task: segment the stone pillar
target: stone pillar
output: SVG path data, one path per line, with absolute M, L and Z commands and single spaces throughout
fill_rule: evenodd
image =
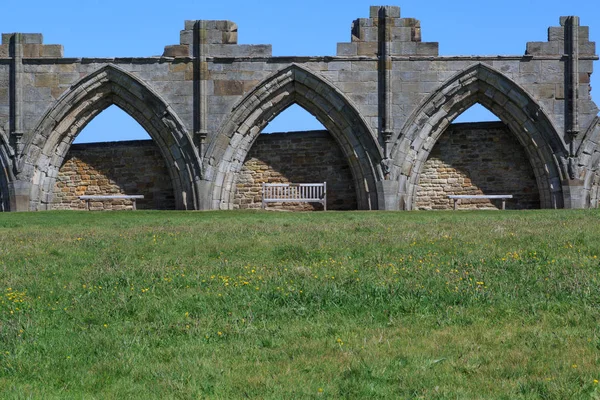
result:
M 23 70 L 23 35 L 20 33 L 15 33 L 11 35 L 9 46 L 10 55 L 12 59 L 10 73 L 10 140 L 11 144 L 14 148 L 15 153 L 20 154 L 22 149 L 23 123 L 23 116 L 22 112 L 23 106 L 23 86 L 22 82 Z
M 573 16 L 564 18 L 564 24 L 565 52 L 568 58 L 565 70 L 565 77 L 564 81 L 565 93 L 565 137 L 569 145 L 569 155 L 568 172 L 570 180 L 575 179 L 577 175 L 575 161 L 576 157 L 574 144 L 579 133 L 578 115 L 579 83 L 579 17 Z M 566 206 L 566 201 L 564 207 L 571 208 Z
M 197 187 L 197 192 L 199 196 L 198 202 L 200 210 L 212 210 L 219 209 L 218 204 L 213 204 L 212 198 L 213 188 L 213 182 L 205 180 L 201 180 L 196 183 Z
M 561 182 L 562 186 L 564 206 L 565 209 L 579 209 L 588 207 L 587 200 L 587 192 L 585 189 L 585 182 L 580 179 L 566 179 Z
M 384 180 L 382 181 L 378 181 L 376 184 L 378 207 L 379 210 L 389 210 L 396 211 L 400 209 L 399 192 L 399 182 L 395 180 Z
M 380 116 L 379 121 L 380 136 L 383 141 L 384 155 L 385 160 L 389 158 L 389 153 L 390 141 L 393 134 L 393 120 L 391 116 L 392 98 L 391 93 L 392 87 L 391 71 L 392 73 L 392 61 L 391 54 L 393 17 L 399 17 L 399 8 L 383 6 L 378 9 L 378 57 L 379 101 L 379 110 Z M 391 11 L 392 15 L 388 15 Z
M 30 199 L 31 183 L 24 181 L 15 181 L 9 183 L 8 187 L 10 203 L 10 211 L 30 211 Z
M 208 73 L 207 54 L 207 32 L 206 21 L 199 20 L 194 22 L 193 33 L 193 46 L 194 68 L 194 131 L 195 141 L 199 149 L 200 158 L 204 159 L 205 141 L 208 133 L 207 128 L 208 99 L 207 86 Z

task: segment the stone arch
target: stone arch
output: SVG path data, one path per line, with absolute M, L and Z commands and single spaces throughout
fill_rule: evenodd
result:
M 198 194 L 197 185 L 201 175 L 201 167 L 196 149 L 184 125 L 169 105 L 155 92 L 141 81 L 122 69 L 113 65 L 107 65 L 81 80 L 60 97 L 45 115 L 34 131 L 25 148 L 22 173 L 25 179 L 31 180 L 30 209 L 34 210 L 47 209 L 52 200 L 52 193 L 57 174 L 74 139 L 89 121 L 109 106 L 114 104 L 123 110 L 138 122 L 148 133 L 156 143 L 166 163 L 174 188 L 176 207 L 180 209 L 198 209 Z
M 579 169 L 579 174 L 583 181 L 583 197 L 581 207 L 599 208 L 600 202 L 600 117 L 596 116 L 593 120 L 585 134 L 581 143 L 577 151 L 577 157 Z
M 402 208 L 413 209 L 417 187 L 422 169 L 434 145 L 440 136 L 455 118 L 474 104 L 479 103 L 496 115 L 508 126 L 524 148 L 534 171 L 540 196 L 540 204 L 542 208 L 562 208 L 564 204 L 563 192 L 561 182 L 566 176 L 566 147 L 552 123 L 542 109 L 526 91 L 503 74 L 484 64 L 476 64 L 454 76 L 426 99 L 423 103 L 411 116 L 402 129 L 393 139 L 393 146 L 391 152 L 393 163 L 392 179 L 397 179 L 400 183 L 400 199 Z
M 9 147 L 3 132 L 0 128 L 0 212 L 5 211 L 11 211 L 11 202 L 9 186 L 14 180 L 14 176 L 12 168 L 12 163 L 9 156 L 10 152 L 10 147 Z
M 235 189 L 235 183 L 249 149 L 265 126 L 282 111 L 294 103 L 300 105 L 320 121 L 336 140 L 348 162 L 352 173 L 357 194 L 358 209 L 378 209 L 376 182 L 381 179 L 380 163 L 382 155 L 376 139 L 357 110 L 348 99 L 323 78 L 308 70 L 297 65 L 293 64 L 270 76 L 246 96 L 233 108 L 231 115 L 220 129 L 217 137 L 207 152 L 206 158 L 209 164 L 204 166 L 207 178 L 213 181 L 212 198 L 212 208 L 231 208 Z M 209 165 L 213 160 L 215 165 Z

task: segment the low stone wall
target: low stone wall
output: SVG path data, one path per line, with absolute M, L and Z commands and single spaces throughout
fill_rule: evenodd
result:
M 448 199 L 447 195 L 502 194 L 512 194 L 514 198 L 506 201 L 506 209 L 531 209 L 540 207 L 539 194 L 533 170 L 525 152 L 515 136 L 504 123 L 499 122 L 453 124 L 444 132 L 432 150 L 421 174 L 415 207 L 422 210 L 433 209 L 453 209 L 453 201 Z M 499 208 L 502 204 L 497 200 L 461 200 L 460 208 L 476 208 L 480 209 Z
M 451 209 L 454 203 L 446 197 L 450 194 L 512 194 L 515 198 L 507 201 L 507 209 L 539 208 L 539 195 L 533 171 L 524 150 L 507 126 L 500 122 L 452 124 L 435 145 L 425 165 L 420 179 L 416 202 L 416 209 Z M 152 140 L 104 143 L 78 144 L 72 146 L 59 173 L 54 190 L 53 209 L 85 209 L 85 202 L 78 200 L 79 195 L 142 194 L 146 197 L 138 202 L 139 209 L 175 209 L 175 204 L 172 185 L 162 156 Z M 234 206 L 241 209 L 260 208 L 262 197 L 261 191 L 262 183 L 302 183 L 327 182 L 328 210 L 351 210 L 357 207 L 355 188 L 350 168 L 335 139 L 326 131 L 261 134 L 250 150 L 238 178 Z M 293 203 L 273 203 L 268 208 L 287 210 L 318 210 L 323 207 L 319 204 Z M 92 202 L 92 209 L 131 209 L 131 201 Z M 462 201 L 461 208 L 499 208 L 500 202 L 485 200 Z
M 53 209 L 85 209 L 85 202 L 77 198 L 81 195 L 141 194 L 146 198 L 137 201 L 137 209 L 175 209 L 175 202 L 172 184 L 166 168 L 164 160 L 153 140 L 142 140 L 140 141 L 108 142 L 103 143 L 75 144 L 71 147 L 59 172 L 54 189 Z M 131 201 L 121 200 L 113 200 L 101 202 L 92 202 L 91 210 L 110 210 L 131 209 Z
M 262 199 L 262 183 L 308 183 L 327 182 L 327 210 L 352 210 L 357 208 L 355 188 L 350 168 L 339 146 L 333 137 L 326 131 L 261 134 L 251 148 L 245 161 L 237 181 L 237 188 L 234 200 L 234 207 L 242 209 L 255 208 L 260 208 Z M 268 208 L 291 210 L 315 210 L 322 209 L 321 204 L 305 203 L 269 203 Z

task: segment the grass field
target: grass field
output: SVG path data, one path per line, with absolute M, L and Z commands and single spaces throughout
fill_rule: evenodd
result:
M 0 214 L 0 398 L 96 398 L 100 399 L 149 398 L 300 398 L 547 399 L 600 398 L 600 211 L 542 211 L 520 212 L 341 212 L 335 213 L 225 212 L 52 212 Z

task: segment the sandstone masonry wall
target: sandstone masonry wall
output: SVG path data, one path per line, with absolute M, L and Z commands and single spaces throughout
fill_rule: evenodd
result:
M 474 103 L 481 103 L 509 125 L 528 154 L 536 179 L 541 208 L 582 208 L 594 201 L 591 185 L 600 160 L 600 119 L 597 106 L 590 97 L 590 78 L 597 55 L 591 31 L 574 16 L 558 17 L 557 26 L 549 27 L 546 41 L 527 42 L 525 54 L 498 56 L 439 56 L 437 42 L 423 42 L 419 20 L 401 15 L 399 6 L 372 6 L 367 17 L 353 21 L 349 42 L 338 43 L 336 56 L 304 56 L 272 57 L 271 46 L 237 44 L 238 28 L 232 21 L 185 21 L 178 44 L 166 46 L 162 56 L 109 58 L 65 58 L 61 45 L 45 44 L 40 33 L 4 33 L 0 43 L 0 154 L 5 154 L 11 177 L 0 174 L 0 185 L 8 188 L 7 208 L 17 211 L 51 209 L 56 176 L 74 138 L 92 118 L 111 104 L 119 106 L 143 126 L 159 147 L 171 179 L 177 209 L 228 209 L 242 206 L 241 198 L 235 204 L 239 167 L 267 122 L 295 102 L 319 119 L 350 162 L 358 209 L 414 209 L 420 173 L 434 144 L 447 125 Z
M 262 197 L 261 193 L 262 183 L 310 183 L 327 182 L 327 210 L 351 210 L 357 208 L 355 188 L 349 166 L 337 143 L 327 131 L 285 133 L 261 134 L 251 148 L 245 161 L 237 182 L 237 188 L 234 200 L 234 207 L 244 209 L 261 207 Z M 303 210 L 313 210 L 322 209 L 321 204 L 305 203 L 269 203 L 268 209 Z
M 506 209 L 531 209 L 540 207 L 539 193 L 534 173 L 523 148 L 505 124 L 501 122 L 452 124 L 437 142 L 425 164 L 419 183 L 417 194 L 417 209 L 453 209 L 453 201 L 448 199 L 447 195 L 512 194 L 514 198 L 506 201 Z M 496 200 L 492 201 L 485 200 L 462 200 L 459 208 L 468 209 L 474 208 L 485 209 L 499 208 L 502 204 Z
M 175 203 L 172 184 L 163 159 L 157 146 L 150 140 L 81 144 L 72 145 L 59 172 L 54 189 L 52 209 L 85 209 L 85 202 L 78 199 L 79 195 L 143 194 L 146 198 L 137 201 L 137 209 L 175 209 Z M 131 209 L 131 201 L 121 200 L 91 202 L 91 210 L 112 210 Z

